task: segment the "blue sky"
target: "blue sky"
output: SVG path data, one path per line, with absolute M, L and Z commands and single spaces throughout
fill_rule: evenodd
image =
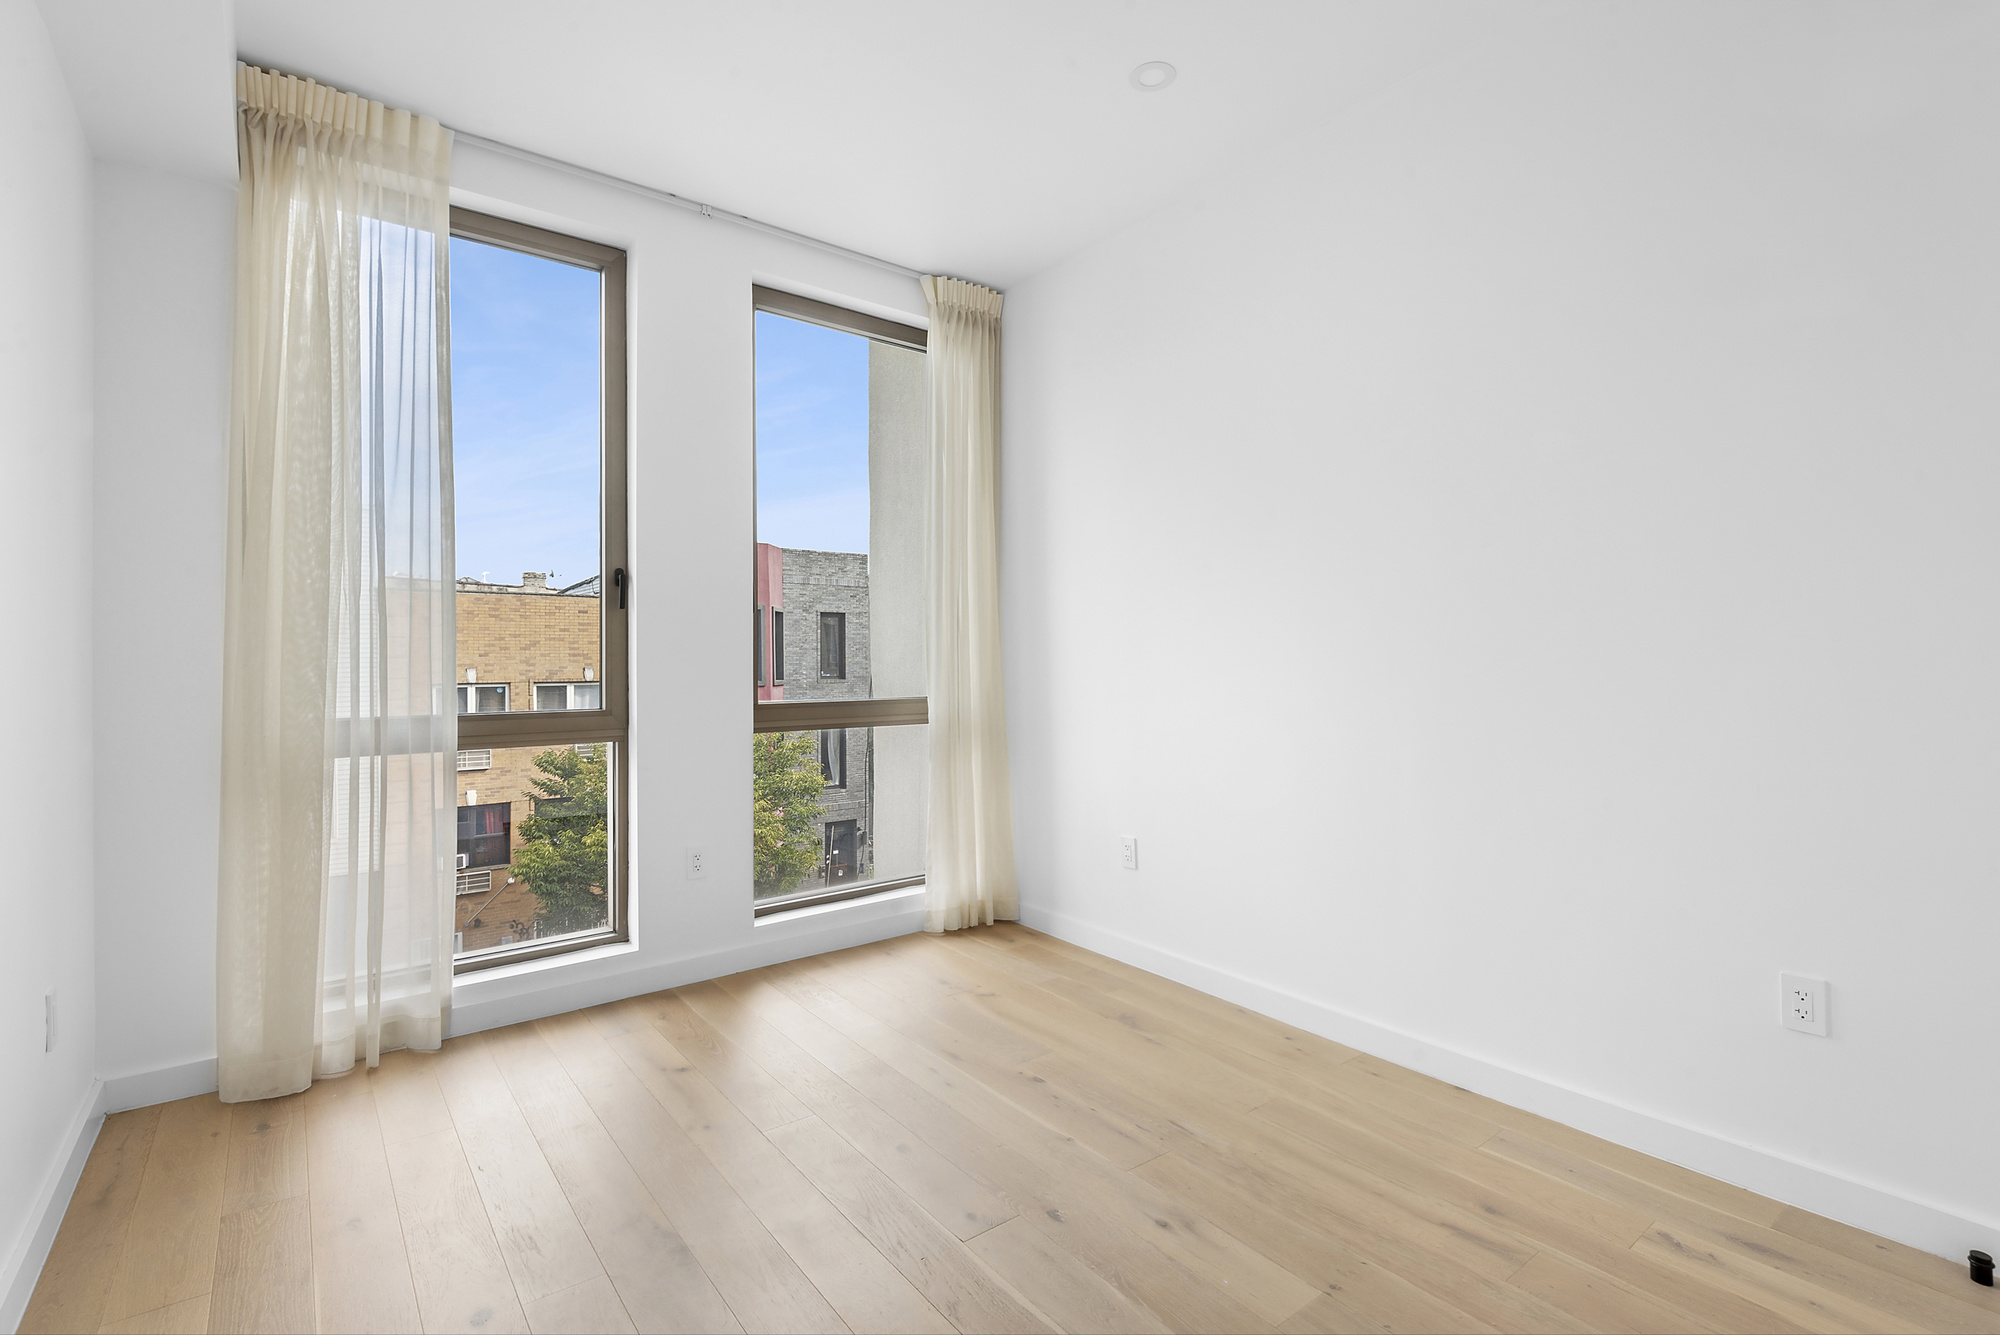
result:
M 453 237 L 450 276 L 453 447 L 458 575 L 518 584 L 524 571 L 553 572 L 556 584 L 571 584 L 599 573 L 599 275 L 590 270 Z
M 868 435 L 868 339 L 768 313 L 755 316 L 756 354 L 757 540 L 791 548 L 859 553 L 868 551 L 869 520 Z
M 594 271 L 453 237 L 450 274 L 453 444 L 458 575 L 516 584 L 525 570 L 551 573 L 565 585 L 599 574 L 599 277 Z M 868 541 L 868 340 L 773 314 L 756 314 L 757 523 L 759 540 L 793 548 L 866 553 Z

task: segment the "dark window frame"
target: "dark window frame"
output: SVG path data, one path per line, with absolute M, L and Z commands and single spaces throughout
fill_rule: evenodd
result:
M 499 833 L 485 832 L 460 833 L 457 840 L 458 855 L 469 858 L 458 871 L 486 870 L 512 865 L 512 838 L 511 801 L 507 802 L 459 805 L 457 824 L 459 830 L 464 831 L 469 823 L 478 823 L 478 814 L 498 810 L 501 814 Z M 500 839 L 500 860 L 469 860 L 476 856 L 476 852 L 467 850 L 469 845 L 476 846 L 479 840 Z
M 929 723 L 927 696 L 840 700 L 754 701 L 754 732 L 774 732 L 902 726 Z M 762 285 L 752 285 L 752 313 L 761 312 L 792 318 L 927 353 L 926 330 Z M 752 902 L 753 917 L 758 918 L 828 903 L 876 896 L 924 884 L 924 875 L 812 890 Z M 755 528 L 754 448 L 750 504 L 753 535 Z M 751 581 L 754 599 L 757 587 L 754 560 Z M 814 660 L 807 659 L 805 669 L 810 679 Z M 844 673 L 845 646 L 843 632 L 842 656 Z
M 527 710 L 457 716 L 459 748 L 549 748 L 582 743 L 611 744 L 607 802 L 609 853 L 606 928 L 549 942 L 515 942 L 455 957 L 454 973 L 461 974 L 630 940 L 630 884 L 629 605 L 633 588 L 628 552 L 628 288 L 625 250 L 495 216 L 453 206 L 451 210 L 451 235 L 599 272 L 600 278 L 600 530 L 602 545 L 599 591 L 601 611 L 599 672 L 603 707 L 597 710 Z
M 847 730 L 843 728 L 819 729 L 820 757 L 824 782 L 827 787 L 844 788 L 848 787 L 848 762 Z
M 818 614 L 819 638 L 819 677 L 824 680 L 845 680 L 847 676 L 846 647 L 846 612 L 821 610 Z

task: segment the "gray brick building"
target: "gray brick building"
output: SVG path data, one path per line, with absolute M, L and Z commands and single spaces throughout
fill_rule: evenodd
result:
M 872 698 L 869 571 L 867 554 L 781 548 L 758 545 L 758 699 L 774 701 L 811 701 Z M 870 728 L 824 729 L 817 736 L 824 783 L 819 830 L 822 850 L 819 871 L 803 888 L 869 880 L 873 874 L 874 786 Z

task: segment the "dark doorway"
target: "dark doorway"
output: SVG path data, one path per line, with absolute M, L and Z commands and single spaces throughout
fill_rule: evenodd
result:
M 853 819 L 828 823 L 825 828 L 825 844 L 827 860 L 827 883 L 834 884 L 854 880 L 859 873 L 859 853 L 858 822 Z

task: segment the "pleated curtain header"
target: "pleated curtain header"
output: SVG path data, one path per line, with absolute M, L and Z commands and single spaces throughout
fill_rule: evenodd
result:
M 376 144 L 404 158 L 413 169 L 430 168 L 440 179 L 447 175 L 452 135 L 438 121 L 305 79 L 237 63 L 237 101 L 251 111 L 293 118 L 338 134 L 347 134 Z
M 1002 307 L 1002 294 L 992 289 L 962 280 L 935 276 L 924 276 L 921 281 L 926 300 L 934 306 L 999 319 Z

